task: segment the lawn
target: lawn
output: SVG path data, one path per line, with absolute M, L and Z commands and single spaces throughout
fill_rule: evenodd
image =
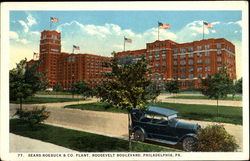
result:
M 180 95 L 178 96 L 171 96 L 167 98 L 185 99 L 209 99 L 209 97 L 205 96 L 190 95 Z M 241 96 L 237 96 L 233 97 L 231 96 L 229 96 L 225 98 L 221 98 L 220 100 L 226 100 L 241 101 L 242 99 L 242 97 Z M 214 98 L 213 100 L 215 100 Z
M 19 135 L 32 138 L 51 143 L 81 152 L 128 152 L 128 141 L 121 139 L 99 135 L 91 133 L 79 131 L 45 124 L 38 124 L 35 129 L 31 129 L 28 124 L 21 120 L 17 119 L 10 119 L 10 132 Z M 166 147 L 153 145 L 145 143 L 137 142 L 132 142 L 132 152 L 149 152 L 172 151 L 180 151 L 175 149 Z
M 50 103 L 64 102 L 68 102 L 77 101 L 86 100 L 82 98 L 60 98 L 44 97 L 29 97 L 23 101 L 23 104 L 35 104 Z M 11 103 L 14 103 L 19 104 L 19 101 L 11 101 Z
M 158 106 L 160 107 L 164 107 L 175 110 L 179 112 L 179 118 L 183 119 L 198 120 L 203 121 L 220 122 L 227 123 L 238 124 L 242 125 L 242 107 L 221 106 L 219 106 L 219 117 L 217 117 L 217 106 L 211 105 L 207 105 L 187 104 L 171 103 L 167 103 L 163 102 L 165 103 L 151 103 L 150 105 Z M 99 102 L 95 102 L 97 103 L 81 104 L 65 106 L 65 108 L 72 108 L 86 110 L 101 111 L 114 112 L 125 113 L 127 112 L 124 108 L 123 110 L 112 107 L 105 109 L 109 106 L 108 105 L 107 103 Z
M 41 95 L 72 95 L 72 93 L 68 92 L 63 92 L 49 91 L 39 91 L 37 92 L 36 93 L 36 94 Z

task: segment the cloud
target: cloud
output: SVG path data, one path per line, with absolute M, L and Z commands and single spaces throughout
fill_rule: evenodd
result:
M 30 30 L 28 29 L 35 24 L 37 24 L 36 20 L 30 13 L 26 18 L 27 21 L 26 22 L 22 20 L 17 21 L 23 26 L 23 28 L 25 33 L 26 33 Z
M 232 21 L 225 23 L 228 25 L 234 24 L 235 25 L 239 25 L 241 28 L 243 24 L 242 20 L 238 20 L 240 21 L 232 22 Z
M 154 41 L 158 39 L 158 28 L 151 28 L 141 33 L 137 33 L 130 29 L 122 29 L 119 25 L 115 24 L 109 24 L 107 23 L 103 25 L 82 24 L 77 21 L 70 21 L 72 22 L 65 23 L 58 26 L 56 30 L 61 32 L 62 37 L 62 41 L 66 43 L 63 44 L 65 50 L 70 52 L 72 49 L 72 44 L 80 45 L 81 49 L 81 52 L 84 52 L 96 54 L 101 54 L 109 56 L 112 51 L 116 51 L 118 52 L 123 50 L 123 45 L 124 41 L 123 40 L 124 36 L 128 38 L 132 39 L 133 43 L 126 43 L 126 50 L 134 50 L 141 49 L 146 47 L 146 43 Z M 177 38 L 175 33 L 168 30 L 160 30 L 160 40 L 169 39 L 174 40 Z
M 24 30 L 25 33 L 26 31 L 26 34 L 29 30 L 29 26 L 26 24 L 28 23 L 26 23 L 22 20 L 17 21 L 23 26 Z
M 19 43 L 26 44 L 30 42 L 26 39 L 21 39 L 18 34 L 17 32 L 11 31 L 9 33 L 9 37 L 12 41 L 13 40 L 17 42 L 21 42 Z

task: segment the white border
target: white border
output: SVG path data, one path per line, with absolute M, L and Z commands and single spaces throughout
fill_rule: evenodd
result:
M 8 83 L 9 77 L 8 73 L 9 59 L 8 55 L 9 51 L 9 10 L 16 10 L 68 10 L 152 10 L 174 10 L 178 11 L 185 10 L 237 10 L 242 10 L 242 22 L 243 20 L 242 33 L 243 37 L 242 44 L 242 63 L 243 65 L 242 70 L 244 95 L 243 96 L 243 132 L 244 136 L 243 143 L 243 152 L 221 153 L 191 153 L 181 152 L 181 157 L 170 157 L 168 158 L 164 157 L 154 158 L 150 157 L 134 158 L 88 158 L 88 160 L 142 160 L 183 160 L 247 160 L 249 156 L 249 108 L 249 74 L 249 48 L 248 44 L 249 40 L 248 33 L 248 1 L 223 1 L 205 2 L 183 1 L 181 2 L 52 2 L 9 2 L 1 3 L 1 76 L 1 88 L 0 99 L 1 105 L 0 109 L 1 115 L 1 128 L 0 132 L 1 152 L 1 159 L 6 160 L 18 160 L 16 153 L 9 153 L 9 136 L 8 132 L 9 126 L 8 122 L 9 114 L 9 101 Z M 49 160 L 72 160 L 72 158 L 46 158 Z M 46 159 L 44 158 L 29 158 L 25 157 L 24 160 L 35 160 Z M 81 160 L 85 158 L 78 158 L 74 157 L 74 160 Z

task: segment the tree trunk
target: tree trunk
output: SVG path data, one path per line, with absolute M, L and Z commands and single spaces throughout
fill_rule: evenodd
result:
M 22 111 L 22 97 L 18 98 L 20 99 L 20 111 Z
M 217 100 L 217 122 L 219 119 L 219 109 L 218 102 L 218 98 Z
M 128 112 L 128 128 L 129 142 L 129 151 L 133 150 L 132 149 L 131 136 L 131 122 L 130 115 L 131 117 L 130 112 L 129 110 Z

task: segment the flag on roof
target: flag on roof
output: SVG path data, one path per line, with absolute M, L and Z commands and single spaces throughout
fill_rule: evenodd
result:
M 131 39 L 124 37 L 125 42 L 132 43 L 132 39 Z
M 208 28 L 212 28 L 213 27 L 211 23 L 205 22 L 202 23 Z
M 75 45 L 73 45 L 73 49 L 78 50 L 80 50 L 80 47 Z
M 34 59 L 38 60 L 39 58 L 39 53 L 37 53 L 33 52 L 33 59 L 36 60 Z
M 170 24 L 164 24 L 160 22 L 158 22 L 158 27 L 161 29 L 170 29 Z
M 50 19 L 51 22 L 58 22 L 58 18 L 52 17 Z

